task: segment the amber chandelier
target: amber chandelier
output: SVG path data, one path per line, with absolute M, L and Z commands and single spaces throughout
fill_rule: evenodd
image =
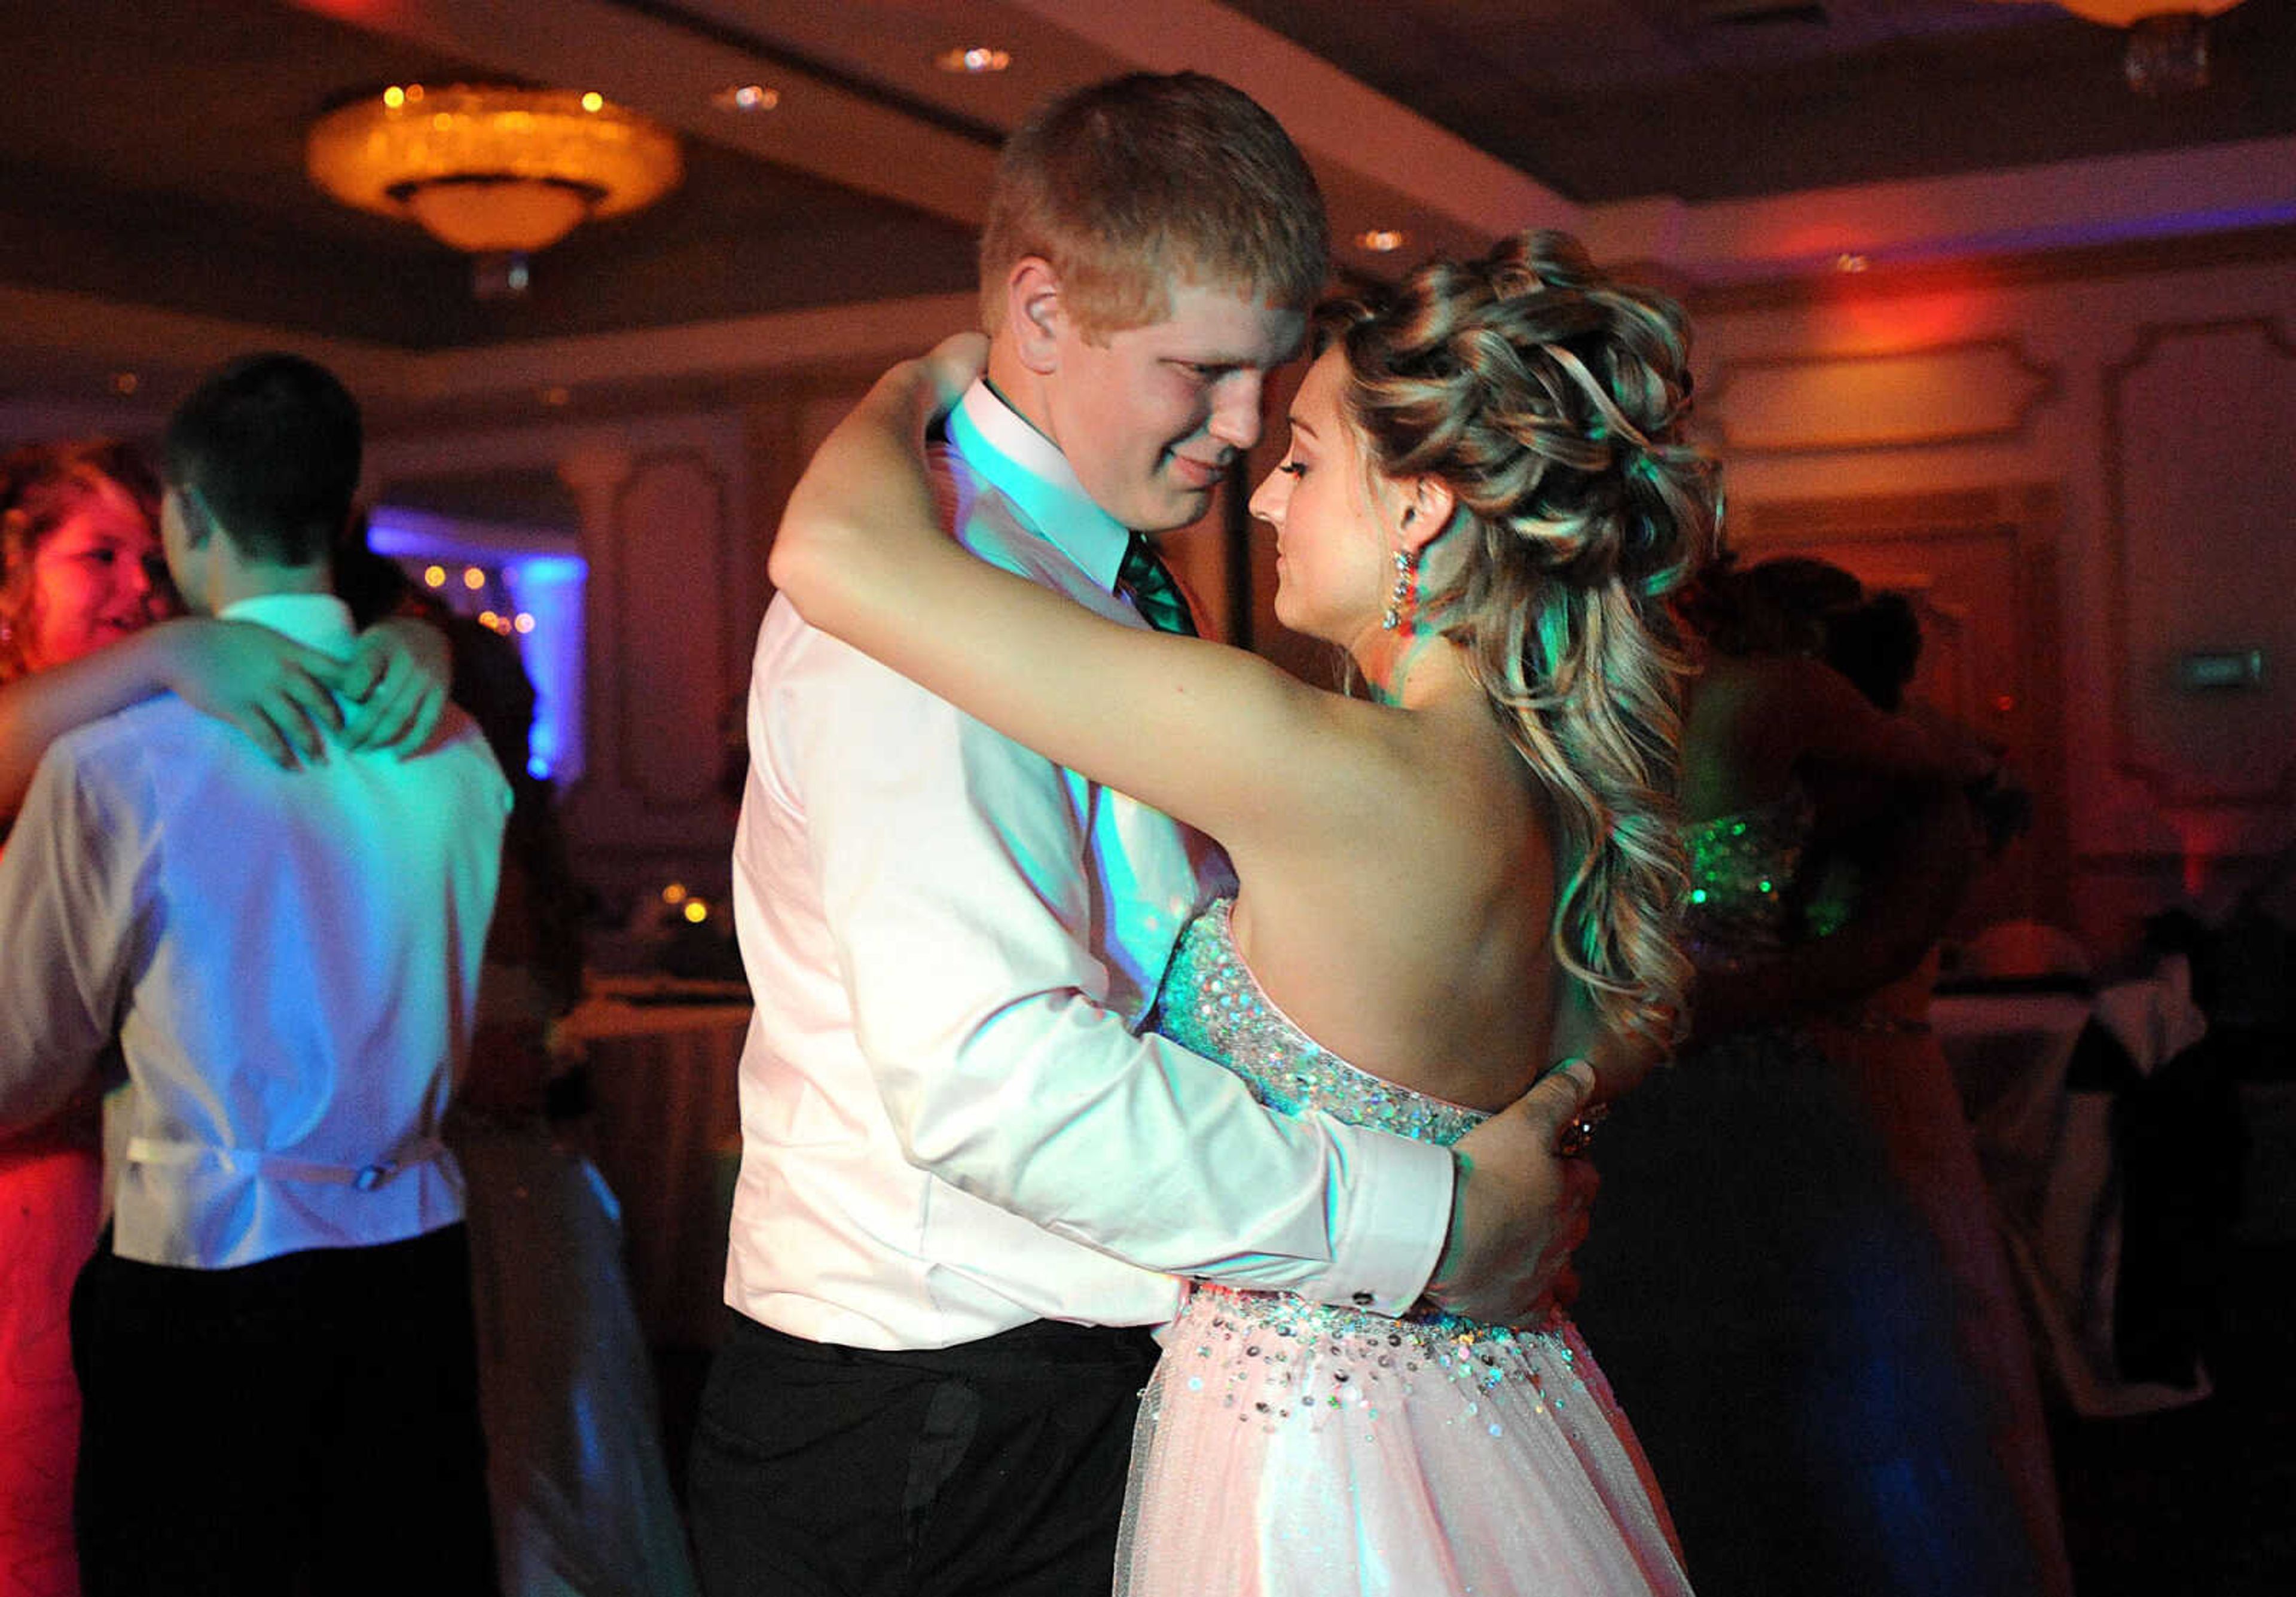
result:
M 2190 92 L 2207 86 L 2210 74 L 2208 19 L 2234 7 L 2241 0 L 2054 0 L 2061 8 L 2094 23 L 2125 30 L 2124 74 L 2132 91 L 2149 96 Z M 1996 0 L 1999 3 L 2021 4 L 2024 0 Z
M 482 270 L 489 260 L 521 259 L 556 242 L 585 220 L 628 213 L 655 201 L 681 179 L 683 160 L 670 132 L 594 93 L 483 85 L 407 86 L 362 97 L 329 112 L 310 128 L 306 168 L 316 184 L 346 205 L 417 224 L 444 244 L 480 258 Z

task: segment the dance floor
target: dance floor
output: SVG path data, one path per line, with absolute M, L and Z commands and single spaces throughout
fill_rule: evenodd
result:
M 2052 1429 L 2079 1597 L 2287 1597 L 2296 1591 L 2296 1240 L 2244 1245 L 2226 1294 L 2222 1323 L 2205 1355 L 2216 1393 L 2193 1407 L 2128 1419 L 2084 1421 L 2061 1415 Z

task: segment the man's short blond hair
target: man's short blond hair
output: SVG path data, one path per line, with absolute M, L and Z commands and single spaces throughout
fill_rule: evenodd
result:
M 1014 263 L 1034 255 L 1050 263 L 1084 334 L 1093 339 L 1166 319 L 1172 286 L 1185 283 L 1241 291 L 1275 305 L 1306 311 L 1321 297 L 1330 267 L 1323 197 L 1304 160 L 1275 119 L 1242 91 L 1201 73 L 1134 74 L 1089 86 L 1049 102 L 1010 139 L 1001 157 L 980 254 L 983 321 L 992 336 L 1003 325 L 1006 280 Z

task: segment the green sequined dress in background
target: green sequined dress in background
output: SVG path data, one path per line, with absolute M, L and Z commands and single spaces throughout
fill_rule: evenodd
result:
M 1639 1431 L 1671 1510 L 1701 1597 L 2025 1597 L 2035 1589 L 2031 1561 L 2004 1476 L 1989 1448 L 1984 1396 L 1955 1349 L 1952 1286 L 1936 1244 L 1890 1174 L 1885 1149 L 1849 1084 L 1799 1021 L 1786 1020 L 1698 1042 L 1617 1106 L 1595 1150 L 1603 1180 L 1589 1238 L 1577 1257 L 1583 1288 L 1574 1310 Z M 1812 806 L 1798 787 L 1774 804 L 1693 824 L 1687 947 L 1702 972 L 1754 969 L 1815 932 L 1802 906 Z

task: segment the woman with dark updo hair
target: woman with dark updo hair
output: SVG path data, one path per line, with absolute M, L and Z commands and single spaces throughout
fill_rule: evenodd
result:
M 1563 234 L 1516 237 L 1482 260 L 1423 266 L 1386 304 L 1337 306 L 1324 319 L 1327 341 L 1292 402 L 1289 451 L 1250 502 L 1278 542 L 1278 617 L 1343 651 L 1366 697 L 1316 691 L 1247 652 L 1146 627 L 1114 595 L 1097 612 L 972 560 L 939 530 L 924 463 L 926 426 L 980 371 L 980 341 L 959 339 L 888 375 L 824 447 L 793 495 L 772 559 L 773 577 L 805 617 L 1064 767 L 1204 830 L 1227 848 L 1240 886 L 1181 930 L 1150 1024 L 1168 1039 L 1225 1064 L 1270 1107 L 1449 1144 L 1520 1099 L 1567 1094 L 1578 1147 L 1591 1102 L 1625 1087 L 1669 1039 L 1689 972 L 1673 938 L 1685 870 L 1674 808 L 1683 658 L 1667 601 L 1707 554 L 1718 506 L 1713 463 L 1686 439 L 1687 325 L 1670 302 L 1611 282 Z M 1141 1413 L 1117 1585 L 1126 1593 L 1635 1593 L 1687 1590 L 1662 1503 L 1601 1372 L 1560 1307 L 1527 1327 L 1488 1325 L 1426 1303 L 1398 1320 L 1266 1290 L 1199 1282 L 1175 1323 Z M 1187 434 L 1219 350 L 1167 350 L 1134 377 Z
M 1862 627 L 1877 645 L 1892 622 L 1849 572 L 1820 560 L 1785 557 L 1710 569 L 1685 602 L 1706 652 L 1685 716 L 1683 803 L 1692 866 L 1693 1035 L 1673 1066 L 1622 1106 L 1605 1132 L 1603 1212 L 1578 1257 L 1583 1289 L 1577 1310 L 1642 1429 L 1704 1597 L 2059 1597 L 2068 1587 L 2029 1361 L 2014 1379 L 2021 1338 L 1997 1255 L 1988 1261 L 1983 1193 L 1941 1055 L 1905 1057 L 1901 1025 L 1882 996 L 1933 945 L 1965 881 L 1969 832 L 1957 790 L 1996 763 L 1989 750 L 1873 705 L 1824 656 Z

